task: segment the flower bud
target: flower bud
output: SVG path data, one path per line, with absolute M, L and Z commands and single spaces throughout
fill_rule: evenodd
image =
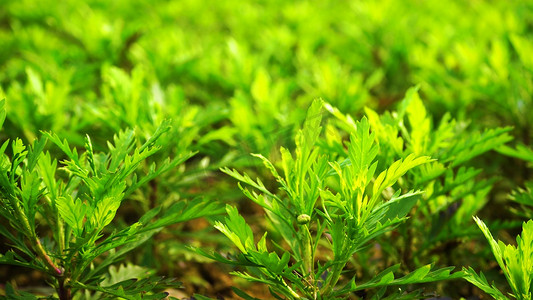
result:
M 303 225 L 308 224 L 310 222 L 311 218 L 309 215 L 305 214 L 302 214 L 298 216 L 297 219 L 298 224 Z

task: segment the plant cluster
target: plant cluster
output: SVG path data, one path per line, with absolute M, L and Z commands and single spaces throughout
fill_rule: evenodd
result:
M 207 4 L 197 1 L 38 1 L 3 1 L 0 14 L 0 297 L 10 299 L 140 299 L 225 297 L 295 299 L 424 299 L 440 295 L 456 298 L 475 296 L 499 299 L 533 299 L 533 190 L 532 169 L 533 70 L 532 1 L 374 1 L 220 1 Z

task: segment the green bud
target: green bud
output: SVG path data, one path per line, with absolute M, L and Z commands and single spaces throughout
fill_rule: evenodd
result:
M 309 215 L 305 214 L 302 214 L 298 216 L 297 219 L 298 224 L 303 225 L 308 224 L 310 222 L 311 218 Z

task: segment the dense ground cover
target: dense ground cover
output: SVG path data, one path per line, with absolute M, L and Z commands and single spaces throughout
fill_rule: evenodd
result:
M 0 1 L 0 285 L 6 298 L 41 297 L 72 299 L 194 297 L 312 299 L 424 299 L 434 297 L 466 298 L 531 299 L 533 290 L 533 182 L 531 178 L 533 101 L 533 1 L 520 1 L 253 1 L 25 1 Z

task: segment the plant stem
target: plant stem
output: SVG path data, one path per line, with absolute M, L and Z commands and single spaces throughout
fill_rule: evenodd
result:
M 13 197 L 10 199 L 13 208 L 14 208 L 17 215 L 19 221 L 23 226 L 24 231 L 26 236 L 30 239 L 34 246 L 34 250 L 35 250 L 39 258 L 41 258 L 47 266 L 54 274 L 56 276 L 62 276 L 63 274 L 62 270 L 55 265 L 46 251 L 42 245 L 39 238 L 30 224 L 26 215 L 20 207 L 17 199 Z
M 304 276 L 306 276 L 310 286 L 313 290 L 315 295 L 317 289 L 314 280 L 314 259 L 311 234 L 310 233 L 309 228 L 306 223 L 305 225 L 299 225 L 300 229 L 299 232 L 301 237 L 300 239 L 302 242 L 302 255 L 304 271 Z
M 321 296 L 327 298 L 332 291 L 335 286 L 340 278 L 340 276 L 350 256 L 349 254 L 349 247 L 345 239 L 342 248 L 339 254 L 334 257 L 334 261 L 337 261 L 337 263 L 332 265 L 331 275 L 328 277 L 326 282 L 322 289 Z
M 345 264 L 338 263 L 338 264 L 333 265 L 332 268 L 331 274 L 328 278 L 328 279 L 326 283 L 323 287 L 321 294 L 322 296 L 327 297 L 329 293 L 331 293 L 333 289 L 333 288 L 337 283 L 340 277 L 340 276 Z
M 71 298 L 71 289 L 65 286 L 65 281 L 67 281 L 63 278 L 60 278 L 59 283 L 58 291 L 58 295 L 60 300 L 70 300 Z
M 48 268 L 52 270 L 54 272 L 54 276 L 62 276 L 63 272 L 60 268 L 55 265 L 49 255 L 47 254 L 38 237 L 35 234 L 33 241 L 35 245 L 35 249 L 39 257 L 44 261 Z
M 57 237 L 59 249 L 60 256 L 61 255 L 65 254 L 63 253 L 66 248 L 65 241 L 65 233 L 63 224 L 63 220 L 60 218 L 59 214 L 56 215 L 57 225 L 57 231 L 58 235 Z
M 294 299 L 299 299 L 301 298 L 299 294 L 294 291 L 284 280 L 281 280 L 283 284 L 283 286 Z

